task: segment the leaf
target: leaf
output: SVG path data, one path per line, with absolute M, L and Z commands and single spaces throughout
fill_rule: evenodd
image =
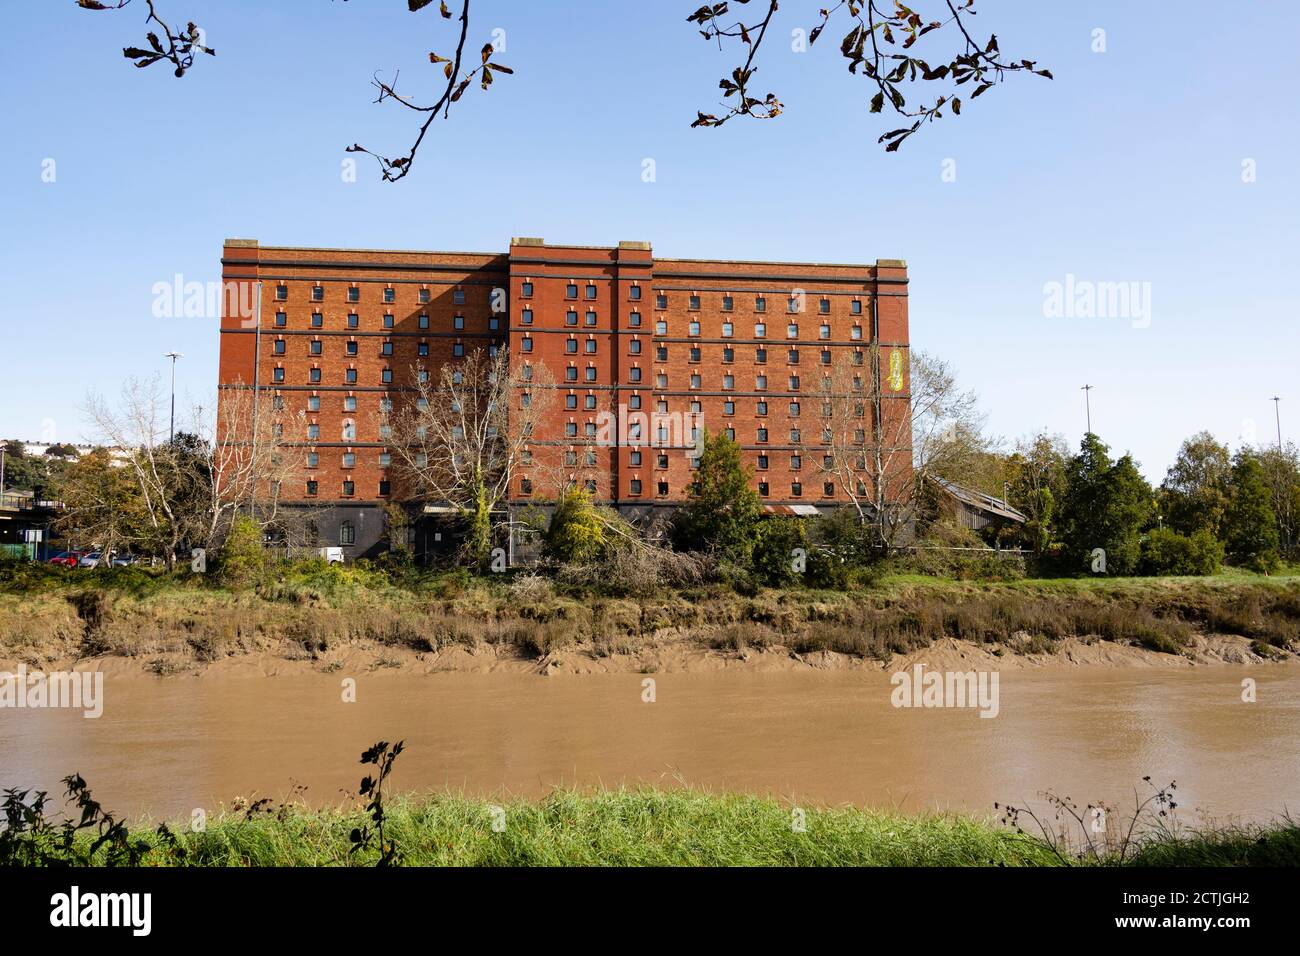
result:
M 429 53 L 430 62 L 435 64 L 442 62 L 444 63 L 449 62 L 448 58 L 443 57 L 433 52 Z
M 470 82 L 468 78 L 461 82 L 451 96 L 451 102 L 456 102 L 460 99 Z
M 490 43 L 486 43 L 481 51 L 482 62 L 487 64 L 487 62 L 494 51 L 494 46 Z
M 871 98 L 870 113 L 880 113 L 883 107 L 884 95 L 883 91 L 877 93 Z
M 501 64 L 493 63 L 487 63 L 487 69 L 507 74 L 512 74 L 514 73 L 513 69 Z
M 409 12 L 416 12 L 429 4 L 433 0 L 408 0 L 408 6 Z

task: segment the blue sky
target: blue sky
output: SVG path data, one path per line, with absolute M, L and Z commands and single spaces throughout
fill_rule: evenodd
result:
M 336 3 L 319 0 L 160 0 L 161 11 L 200 21 L 217 53 L 178 81 L 160 65 L 137 71 L 118 51 L 143 39 L 143 0 L 120 12 L 95 14 L 49 0 L 10 10 L 0 89 L 9 145 L 0 155 L 0 318 L 4 359 L 0 382 L 0 436 L 78 441 L 92 437 L 80 409 L 89 390 L 113 395 L 124 377 L 165 374 L 165 351 L 179 350 L 178 403 L 210 403 L 215 391 L 218 338 L 215 319 L 154 317 L 152 286 L 180 274 L 188 281 L 217 280 L 222 239 L 236 235 L 274 244 L 501 251 L 512 234 L 593 245 L 648 238 L 658 255 L 861 262 L 903 257 L 910 263 L 912 344 L 950 360 L 980 397 L 992 431 L 1010 439 L 1046 427 L 1077 443 L 1084 426 L 1083 383 L 1092 383 L 1093 428 L 1117 451 L 1132 450 L 1149 478 L 1159 480 L 1184 436 L 1204 427 L 1235 446 L 1245 436 L 1273 439 L 1273 394 L 1281 394 L 1284 438 L 1300 427 L 1296 262 L 1300 199 L 1296 111 L 1289 99 L 1300 14 L 1291 4 L 1209 4 L 1056 3 L 981 0 L 978 33 L 997 32 L 1003 51 L 1040 60 L 1057 78 L 1016 77 L 886 155 L 874 141 L 893 122 L 869 115 L 867 82 L 843 69 L 834 26 L 809 53 L 791 51 L 791 29 L 814 25 L 818 0 L 782 2 L 756 86 L 778 92 L 788 112 L 772 122 L 737 120 L 718 130 L 690 130 L 696 108 L 717 111 L 717 79 L 735 65 L 684 22 L 696 2 L 475 0 L 473 47 L 504 29 L 506 48 L 497 58 L 517 70 L 483 95 L 477 88 L 431 134 L 409 179 L 388 185 L 364 162 L 354 183 L 342 178 L 343 147 L 356 141 L 398 155 L 414 133 L 414 116 L 390 104 L 374 105 L 371 74 L 401 68 L 403 89 L 415 95 L 435 78 L 426 54 L 451 50 L 453 29 L 430 9 L 411 15 L 400 0 Z M 1046 316 L 1044 284 L 1133 281 L 1150 290 L 1150 317 Z M 641 180 L 644 159 L 655 160 L 655 182 Z M 1105 30 L 1106 52 L 1092 52 L 1096 28 Z M 1242 182 L 1244 160 L 1254 161 L 1256 182 Z M 56 181 L 41 179 L 52 158 Z

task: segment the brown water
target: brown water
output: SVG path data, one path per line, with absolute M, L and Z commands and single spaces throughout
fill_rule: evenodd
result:
M 1300 805 L 1300 666 L 1208 667 L 1185 671 L 1098 668 L 1013 671 L 1001 674 L 999 716 L 983 720 L 972 710 L 894 709 L 887 675 L 876 673 L 656 674 L 656 701 L 642 702 L 642 674 L 553 677 L 454 674 L 422 676 L 382 672 L 360 678 L 356 703 L 342 703 L 339 675 L 144 678 L 107 675 L 105 715 L 94 721 L 68 711 L 0 710 L 0 786 L 36 786 L 58 792 L 62 775 L 81 772 L 105 806 L 128 816 L 185 817 L 197 806 L 209 811 L 239 795 L 283 797 L 295 783 L 307 786 L 305 798 L 317 804 L 334 803 L 361 778 L 357 757 L 372 741 L 406 739 L 393 779 L 397 790 L 451 788 L 477 795 L 536 797 L 558 784 L 687 783 L 715 790 L 769 794 L 807 803 L 990 811 L 995 801 L 1025 801 L 1048 787 L 1082 802 L 1094 799 L 1130 802 L 1141 777 L 1176 781 L 1189 814 L 1199 808 L 1217 819 L 1263 820 Z M 1241 702 L 1241 680 L 1248 675 L 1258 681 L 1258 703 Z

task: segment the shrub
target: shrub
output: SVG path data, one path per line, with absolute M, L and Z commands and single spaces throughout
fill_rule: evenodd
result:
M 767 586 L 778 587 L 791 583 L 800 577 L 800 571 L 796 570 L 794 552 L 798 549 L 807 552 L 807 541 L 803 519 L 787 516 L 765 518 L 758 527 L 756 542 L 753 550 L 752 565 L 755 577 Z
M 1189 536 L 1164 527 L 1150 532 L 1143 543 L 1139 571 L 1146 575 L 1211 575 L 1218 571 L 1224 556 L 1223 546 L 1206 529 L 1198 530 Z
M 241 515 L 234 520 L 219 554 L 219 578 L 228 586 L 236 588 L 250 587 L 263 581 L 268 567 L 268 556 L 263 544 L 263 535 L 261 527 L 253 518 Z

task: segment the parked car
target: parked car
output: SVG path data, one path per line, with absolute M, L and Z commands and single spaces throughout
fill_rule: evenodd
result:
M 133 566 L 139 564 L 141 559 L 138 555 L 125 553 L 121 554 L 116 554 L 111 558 L 111 567 L 124 567 Z
M 60 551 L 48 559 L 47 563 L 69 568 L 76 568 L 83 553 L 78 551 Z
M 318 554 L 330 564 L 344 564 L 344 552 L 342 547 L 321 547 Z
M 76 566 L 80 568 L 93 568 L 99 565 L 102 556 L 102 552 L 96 551 L 83 554 L 78 561 Z

